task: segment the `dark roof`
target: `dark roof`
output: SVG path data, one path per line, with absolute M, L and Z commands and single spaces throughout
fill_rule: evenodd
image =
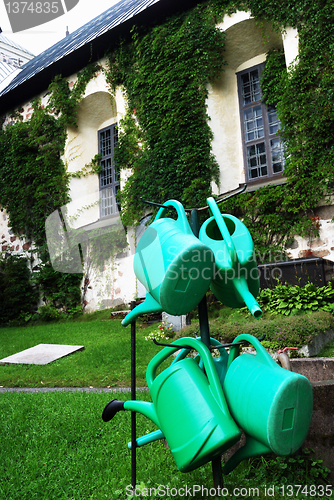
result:
M 53 78 L 60 73 L 65 78 L 85 67 L 90 61 L 95 61 L 104 56 L 108 50 L 118 41 L 120 36 L 126 36 L 134 24 L 148 24 L 196 4 L 200 1 L 190 0 L 137 0 L 121 0 L 121 1 L 34 58 L 23 66 L 21 71 L 0 94 L 0 114 L 4 113 L 13 108 L 18 106 L 47 89 Z

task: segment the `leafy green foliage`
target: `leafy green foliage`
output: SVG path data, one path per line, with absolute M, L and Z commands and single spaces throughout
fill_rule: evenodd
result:
M 240 218 L 249 230 L 252 236 L 256 250 L 257 260 L 261 263 L 273 260 L 278 261 L 284 259 L 286 252 L 285 245 L 296 233 L 302 231 L 302 220 L 299 214 L 286 211 L 284 204 L 284 200 L 286 196 L 286 187 L 282 185 L 273 187 L 269 186 L 261 188 L 254 192 L 241 194 L 220 204 L 221 210 Z M 313 227 L 311 222 L 308 217 L 305 224 L 307 228 Z
M 209 6 L 202 6 L 168 20 L 163 24 L 149 29 L 145 32 L 134 30 L 131 44 L 121 46 L 111 58 L 108 78 L 112 88 L 121 83 L 125 88 L 128 101 L 128 114 L 120 124 L 119 139 L 115 154 L 116 163 L 122 168 L 131 168 L 131 173 L 121 193 L 122 211 L 125 223 L 130 224 L 138 221 L 144 212 L 140 197 L 162 202 L 169 198 L 179 199 L 187 206 L 202 206 L 211 191 L 210 183 L 214 178 L 218 183 L 218 166 L 211 152 L 212 133 L 208 123 L 208 116 L 206 111 L 207 83 L 212 82 L 221 75 L 224 60 L 223 55 L 225 36 L 215 25 L 215 17 Z
M 22 234 L 28 239 L 33 239 L 37 246 L 45 240 L 45 220 L 56 208 L 68 203 L 68 181 L 61 155 L 63 153 L 66 135 L 64 130 L 55 117 L 46 112 L 39 101 L 34 101 L 33 106 L 33 111 L 31 119 L 25 122 L 18 120 L 8 127 L 0 137 L 0 203 L 6 210 L 9 216 L 11 228 L 15 234 Z
M 81 291 L 80 286 L 82 279 L 82 274 L 56 272 L 49 261 L 39 264 L 39 270 L 35 274 L 35 281 L 41 289 L 43 296 L 42 296 L 44 303 L 57 309 L 70 314 L 77 306 L 81 304 Z
M 264 93 L 269 104 L 276 100 L 279 117 L 281 121 L 281 136 L 285 142 L 286 156 L 285 174 L 287 178 L 286 198 L 283 205 L 286 211 L 305 216 L 305 214 L 314 215 L 313 211 L 321 199 L 331 191 L 334 178 L 333 158 L 334 152 L 333 131 L 334 119 L 334 104 L 333 81 L 334 49 L 333 10 L 331 1 L 304 2 L 297 0 L 293 2 L 281 2 L 276 4 L 249 0 L 248 3 L 254 15 L 273 20 L 282 28 L 289 25 L 298 28 L 299 44 L 298 61 L 289 69 L 288 74 L 284 69 L 279 76 L 279 67 L 281 58 L 279 54 L 269 56 L 269 64 L 264 85 Z M 270 75 L 278 84 L 276 91 L 269 88 Z
M 275 350 L 286 347 L 300 347 L 311 342 L 314 336 L 325 332 L 334 328 L 334 318 L 332 314 L 326 311 L 320 311 L 310 314 L 304 314 L 293 316 L 271 316 L 267 314 L 259 320 L 246 318 L 240 319 L 238 310 L 235 317 L 233 313 L 229 318 L 222 314 L 218 317 L 210 320 L 210 335 L 224 342 L 232 342 L 239 334 L 248 333 L 260 339 L 265 334 L 265 339 L 262 343 L 265 347 Z M 199 331 L 199 325 L 193 321 L 192 325 L 182 330 L 182 336 L 190 336 Z
M 77 78 L 71 90 L 68 83 L 68 82 L 59 75 L 57 75 L 49 87 L 51 94 L 48 104 L 48 109 L 55 113 L 64 129 L 68 126 L 72 126 L 77 127 L 76 115 L 78 104 L 83 96 L 88 83 L 98 72 L 101 69 L 99 65 L 95 64 L 91 64 L 78 73 Z
M 69 202 L 69 175 L 62 159 L 67 133 L 67 126 L 76 126 L 76 110 L 88 82 L 98 71 L 98 66 L 89 66 L 79 75 L 71 91 L 67 82 L 58 76 L 50 86 L 51 95 L 47 106 L 43 106 L 39 100 L 35 99 L 32 104 L 33 111 L 30 120 L 23 121 L 19 113 L 13 116 L 14 120 L 0 135 L 0 204 L 9 215 L 9 223 L 14 233 L 34 242 L 34 252 L 40 260 L 39 270 L 35 277 L 35 283 L 43 293 L 48 306 L 52 306 L 70 314 L 81 304 L 81 296 L 80 283 L 83 275 L 59 273 L 52 269 L 46 245 L 45 220 L 54 211 Z M 89 168 L 93 171 L 98 172 L 98 158 L 94 157 L 83 173 Z M 14 307 L 13 313 L 17 319 L 19 315 Z M 15 272 L 13 272 L 12 280 L 15 287 Z
M 236 469 L 235 474 L 240 473 L 243 468 L 244 479 L 247 480 L 253 479 L 255 475 L 258 486 L 265 486 L 269 484 L 274 488 L 276 498 L 279 494 L 284 498 L 291 495 L 291 489 L 283 486 L 292 485 L 302 485 L 299 490 L 298 498 L 304 499 L 309 498 L 308 492 L 312 491 L 306 486 L 317 485 L 326 485 L 328 482 L 328 477 L 330 470 L 323 464 L 323 460 L 317 459 L 313 449 L 304 448 L 292 456 L 282 457 L 278 457 L 272 454 L 253 458 L 246 462 L 241 466 Z M 321 487 L 318 491 L 314 486 L 312 497 L 317 491 L 322 492 Z M 297 493 L 297 487 L 293 490 Z M 232 475 L 231 480 L 234 480 Z
M 281 314 L 287 316 L 301 312 L 313 312 L 321 310 L 334 311 L 334 291 L 331 282 L 327 285 L 322 287 L 309 283 L 302 287 L 295 285 L 279 284 L 272 289 L 265 289 L 261 291 L 258 300 L 260 305 L 273 314 Z
M 9 256 L 0 258 L 0 324 L 16 320 L 19 318 L 25 319 L 29 318 L 37 308 L 38 296 L 38 291 L 33 282 L 26 258 L 10 255 Z
M 261 82 L 260 82 L 263 100 L 267 106 L 274 106 L 276 107 L 281 97 L 281 91 L 282 79 L 286 76 L 287 72 L 284 51 L 274 50 L 268 53 L 266 59 L 266 63 L 261 76 Z

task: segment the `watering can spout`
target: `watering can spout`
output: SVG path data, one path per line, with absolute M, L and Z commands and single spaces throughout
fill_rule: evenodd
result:
M 249 290 L 246 279 L 243 277 L 239 277 L 238 279 L 234 279 L 233 282 L 235 288 L 237 292 L 240 296 L 242 300 L 248 308 L 252 315 L 257 319 L 262 318 L 262 311 L 259 305 L 256 300 L 252 294 Z
M 163 308 L 161 306 L 153 297 L 148 291 L 146 295 L 145 301 L 141 303 L 137 306 L 129 313 L 125 317 L 122 322 L 122 326 L 127 326 L 135 320 L 139 316 L 143 314 L 152 313 L 158 313 L 163 311 Z

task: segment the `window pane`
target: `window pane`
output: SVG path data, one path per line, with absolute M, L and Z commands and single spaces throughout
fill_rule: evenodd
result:
M 112 188 L 108 188 L 103 190 L 102 189 L 101 195 L 102 193 L 101 208 L 101 215 L 104 216 L 111 215 L 113 212 L 113 190 Z
M 260 86 L 260 77 L 263 65 L 259 65 L 237 74 L 239 100 L 241 123 L 243 131 L 243 146 L 246 159 L 245 169 L 247 173 L 247 180 L 255 180 L 281 173 L 284 171 L 284 147 L 279 136 L 281 125 L 277 112 L 274 106 L 267 106 L 262 102 L 262 98 Z
M 251 108 L 244 111 L 244 124 L 245 128 L 246 142 L 256 139 L 264 137 L 263 119 L 262 114 L 262 110 L 261 106 L 255 106 Z
M 99 152 L 101 156 L 100 165 L 101 163 L 100 181 L 101 199 L 100 216 L 103 217 L 114 215 L 117 211 L 116 199 L 115 196 L 116 192 L 119 188 L 119 172 L 115 167 L 113 158 L 115 145 L 117 144 L 117 130 L 115 125 L 111 125 L 110 127 L 98 132 Z
M 271 150 L 271 154 L 273 173 L 279 173 L 283 171 L 284 167 L 284 149 L 282 144 L 280 138 L 275 138 L 270 141 Z
M 267 161 L 265 147 L 265 143 L 261 143 L 247 147 L 247 156 L 248 170 L 249 178 L 252 179 L 268 175 Z
M 121 208 L 118 197 L 118 194 L 120 187 L 118 184 L 115 188 L 115 192 L 116 206 L 119 213 L 121 210 Z
M 113 180 L 112 177 L 113 171 L 113 167 L 111 158 L 107 158 L 106 160 L 102 160 L 101 163 L 102 170 L 101 171 L 101 187 L 108 186 L 106 185 L 111 185 Z
M 273 135 L 277 133 L 280 127 L 280 121 L 278 118 L 275 108 L 269 106 L 268 111 L 269 133 L 271 135 Z
M 114 167 L 115 182 L 118 183 L 120 179 L 119 170 L 119 168 Z
M 100 133 L 100 153 L 102 156 L 106 156 L 111 154 L 112 153 L 111 142 L 111 131 L 112 130 L 108 129 Z
M 259 73 L 258 69 L 256 69 L 242 75 L 241 74 L 242 87 L 243 105 L 258 101 L 261 99 L 260 85 L 259 78 Z

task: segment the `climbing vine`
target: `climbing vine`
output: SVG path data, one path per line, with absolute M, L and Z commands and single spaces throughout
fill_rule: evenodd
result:
M 79 75 L 71 91 L 67 81 L 57 77 L 49 87 L 50 97 L 47 105 L 43 105 L 39 99 L 34 99 L 32 103 L 32 114 L 29 120 L 24 121 L 22 116 L 18 111 L 13 115 L 11 124 L 0 133 L 0 206 L 5 208 L 9 218 L 9 225 L 14 233 L 32 242 L 33 246 L 31 267 L 35 266 L 34 281 L 35 285 L 40 288 L 44 302 L 69 312 L 79 305 L 81 296 L 80 290 L 81 274 L 73 274 L 59 273 L 53 269 L 47 247 L 45 228 L 45 221 L 50 214 L 69 202 L 69 175 L 62 159 L 67 135 L 66 130 L 68 126 L 76 126 L 76 110 L 88 82 L 98 71 L 98 66 L 89 66 Z M 96 168 L 96 159 L 92 160 L 92 168 Z
M 206 108 L 207 84 L 220 77 L 224 63 L 224 33 L 216 27 L 216 16 L 210 5 L 200 6 L 168 20 L 163 24 L 147 29 L 133 29 L 131 44 L 121 44 L 111 57 L 107 76 L 113 90 L 118 85 L 124 85 L 128 102 L 128 112 L 120 127 L 118 144 L 115 154 L 115 160 L 120 168 L 130 168 L 131 172 L 121 194 L 123 220 L 127 224 L 137 223 L 143 214 L 143 207 L 140 196 L 160 202 L 170 198 L 176 198 L 188 206 L 202 206 L 210 192 L 212 179 L 218 183 L 219 167 L 211 151 L 212 134 Z
M 259 248 L 263 251 L 268 244 L 274 242 L 274 248 L 278 245 L 284 250 L 293 234 L 313 236 L 318 234 L 318 226 L 314 223 L 317 205 L 326 203 L 326 196 L 331 195 L 334 183 L 334 137 L 333 133 L 334 121 L 334 40 L 333 5 L 331 1 L 310 1 L 296 0 L 292 2 L 271 2 L 247 0 L 247 6 L 256 18 L 274 22 L 275 28 L 281 31 L 289 25 L 298 29 L 299 43 L 298 59 L 287 72 L 281 52 L 269 52 L 261 84 L 265 103 L 276 106 L 281 123 L 280 135 L 284 142 L 286 159 L 284 173 L 286 180 L 285 186 L 260 189 L 252 194 L 246 194 L 228 203 L 225 208 L 236 212 L 243 217 L 250 228 Z M 268 228 L 269 232 L 263 231 L 264 227 Z M 254 208 L 248 213 L 250 207 Z

